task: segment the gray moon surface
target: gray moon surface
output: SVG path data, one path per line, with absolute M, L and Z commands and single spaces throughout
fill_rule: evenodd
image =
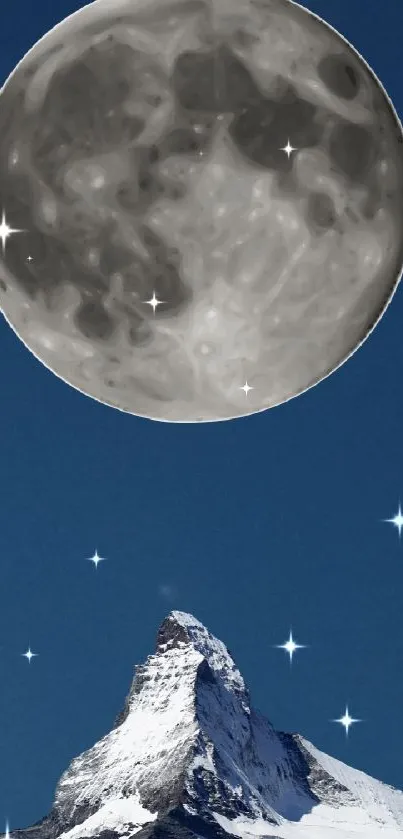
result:
M 24 56 L 0 92 L 0 204 L 4 214 L 0 247 L 0 307 L 9 325 L 34 355 L 59 377 L 86 395 L 134 415 L 170 422 L 198 422 L 230 419 L 269 409 L 302 393 L 335 370 L 360 346 L 381 317 L 400 279 L 403 261 L 403 173 L 402 128 L 388 95 L 368 64 L 342 36 L 308 10 L 288 0 L 116 2 L 96 0 L 55 27 Z

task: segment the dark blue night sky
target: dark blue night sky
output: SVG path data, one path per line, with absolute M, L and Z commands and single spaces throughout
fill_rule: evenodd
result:
M 56 782 L 70 760 L 109 730 L 127 695 L 133 665 L 152 651 L 158 624 L 173 607 L 191 612 L 227 643 L 251 688 L 253 702 L 281 729 L 301 732 L 321 749 L 393 785 L 403 788 L 403 630 L 402 626 L 403 546 L 396 529 L 380 520 L 394 515 L 403 496 L 403 350 L 402 345 L 403 289 L 399 288 L 386 314 L 368 341 L 343 367 L 311 391 L 270 412 L 218 424 L 173 425 L 134 418 L 90 400 L 55 377 L 30 354 L 3 319 L 0 324 L 1 394 L 0 494 L 0 831 L 7 818 L 11 829 L 33 823 L 49 811 Z M 401 46 L 403 11 L 396 0 L 311 0 L 308 8 L 325 18 L 354 44 L 382 81 L 400 114 L 403 109 Z M 79 7 L 79 3 L 15 0 L 3 11 L 0 38 L 0 69 L 4 80 L 29 47 L 52 26 Z M 291 625 L 297 641 L 310 647 L 297 653 L 291 670 L 285 652 L 273 648 L 287 639 Z M 347 701 L 352 715 L 363 720 L 346 739 L 343 728 L 328 721 L 343 714 Z M 108 560 L 95 569 L 86 559 L 96 550 Z M 29 645 L 40 655 L 29 664 L 21 655 Z

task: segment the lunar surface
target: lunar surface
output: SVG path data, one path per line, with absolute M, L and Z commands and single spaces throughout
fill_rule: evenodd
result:
M 63 380 L 90 397 L 135 415 L 173 422 L 217 421 L 262 411 L 298 395 L 331 373 L 362 343 L 381 316 L 399 280 L 403 261 L 403 172 L 402 127 L 384 88 L 359 53 L 326 23 L 290 0 L 180 0 L 133 0 L 125 3 L 97 0 L 58 25 L 31 49 L 6 81 L 0 96 L 0 305 L 6 320 L 34 355 Z

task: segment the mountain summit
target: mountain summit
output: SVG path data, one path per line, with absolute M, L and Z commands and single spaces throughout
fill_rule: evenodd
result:
M 51 814 L 33 827 L 12 832 L 21 839 L 126 839 L 136 834 L 137 839 L 224 839 L 231 836 L 259 839 L 388 839 L 403 839 L 403 794 L 324 754 L 300 736 L 281 733 L 251 707 L 248 689 L 227 648 L 190 614 L 174 611 L 163 622 L 158 633 L 156 650 L 136 671 L 125 706 L 111 732 L 73 761 L 58 783 Z

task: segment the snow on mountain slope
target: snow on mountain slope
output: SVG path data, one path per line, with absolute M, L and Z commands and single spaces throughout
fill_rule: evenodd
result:
M 310 780 L 311 787 L 321 800 L 336 807 L 342 802 L 347 802 L 344 790 L 348 790 L 351 796 L 351 804 L 359 806 L 364 810 L 376 821 L 382 820 L 400 828 L 403 834 L 403 793 L 391 787 L 376 780 L 362 772 L 354 769 L 320 751 L 302 737 L 298 736 L 298 742 L 307 759 L 312 767 L 312 774 Z M 334 792 L 329 787 L 329 778 L 334 779 L 335 783 Z M 327 783 L 327 792 L 322 789 Z
M 276 839 L 361 839 L 400 839 L 403 835 L 403 793 L 368 776 L 319 751 L 311 744 L 298 735 L 293 737 L 298 743 L 311 767 L 309 778 L 309 784 L 320 800 L 310 812 L 303 814 L 298 821 L 285 821 L 276 828 Z M 258 819 L 252 820 L 240 817 L 232 821 L 216 813 L 215 817 L 218 823 L 226 832 L 243 839 L 247 839 L 265 836 L 265 824 Z
M 139 804 L 135 797 L 123 798 L 110 799 L 94 814 L 88 817 L 85 821 L 66 831 L 61 834 L 62 839 L 78 839 L 78 837 L 91 837 L 99 835 L 99 833 L 109 830 L 114 832 L 119 831 L 119 836 L 125 836 L 129 830 L 131 834 L 138 832 L 144 824 L 148 824 L 156 820 L 157 815 L 150 813 Z
M 125 706 L 113 730 L 89 750 L 74 759 L 58 783 L 52 814 L 28 831 L 17 831 L 22 839 L 76 839 L 87 837 L 114 839 L 138 835 L 138 839 L 222 839 L 230 835 L 257 839 L 390 839 L 403 839 L 403 794 L 327 756 L 299 736 L 276 732 L 271 724 L 251 707 L 249 694 L 242 677 L 226 647 L 192 616 L 175 610 L 160 626 L 156 650 L 136 671 Z
M 175 802 L 181 788 L 184 768 L 189 759 L 197 731 L 195 712 L 195 686 L 197 670 L 204 657 L 196 648 L 181 641 L 178 635 L 178 644 L 174 647 L 160 638 L 156 654 L 148 658 L 146 664 L 138 667 L 120 724 L 91 749 L 75 759 L 61 778 L 56 791 L 55 806 L 65 819 L 75 819 L 82 809 L 92 809 L 95 801 L 104 802 L 111 798 L 139 794 L 143 805 L 153 813 Z

